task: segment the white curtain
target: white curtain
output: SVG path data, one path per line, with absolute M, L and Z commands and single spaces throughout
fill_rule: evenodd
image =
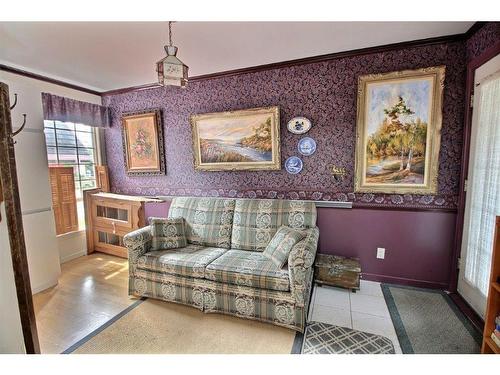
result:
M 495 219 L 495 215 L 500 215 L 500 74 L 495 74 L 480 83 L 478 126 L 474 154 L 471 160 L 472 172 L 471 176 L 473 181 L 469 181 L 470 216 L 468 232 L 467 256 L 465 270 L 465 280 L 479 290 L 483 295 L 487 296 L 490 273 Z

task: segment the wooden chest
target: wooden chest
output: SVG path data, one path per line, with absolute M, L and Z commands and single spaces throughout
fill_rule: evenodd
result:
M 315 264 L 314 279 L 316 283 L 332 286 L 341 287 L 353 290 L 359 290 L 360 286 L 360 281 L 361 267 L 358 258 L 349 258 L 338 256 L 322 254 L 318 254 L 316 258 Z

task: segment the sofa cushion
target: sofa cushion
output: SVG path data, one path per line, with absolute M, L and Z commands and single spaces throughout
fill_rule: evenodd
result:
M 221 248 L 207 247 L 191 244 L 186 247 L 177 249 L 158 250 L 149 252 L 138 258 L 137 263 L 137 268 L 139 269 L 184 276 L 198 278 L 204 278 L 205 274 L 205 267 L 228 250 Z
M 182 217 L 185 221 L 185 231 L 187 242 L 193 244 L 223 248 L 230 248 L 233 218 L 235 200 L 230 199 L 204 198 L 179 197 L 173 199 L 169 211 L 169 217 Z
M 233 226 L 231 240 L 231 249 L 238 249 L 260 251 L 264 251 L 280 226 L 287 226 L 296 229 L 304 229 L 316 226 L 316 208 L 314 202 L 301 201 L 297 200 L 261 199 L 237 199 L 234 212 Z
M 149 220 L 150 222 L 152 238 L 152 250 L 158 250 L 180 248 L 187 246 L 186 236 L 185 238 L 184 219 L 182 218 L 161 218 L 151 217 Z
M 288 291 L 290 287 L 288 268 L 281 269 L 275 266 L 273 262 L 268 258 L 264 257 L 262 253 L 243 250 L 230 250 L 212 262 L 206 267 L 205 274 L 205 278 L 210 280 L 243 286 L 247 286 L 265 289 Z
M 264 256 L 272 261 L 278 268 L 282 268 L 287 261 L 290 252 L 294 245 L 298 243 L 302 239 L 305 237 L 305 232 L 287 227 L 282 225 L 278 230 L 266 248 L 263 253 Z

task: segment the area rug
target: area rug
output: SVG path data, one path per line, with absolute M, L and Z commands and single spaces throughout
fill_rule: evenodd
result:
M 319 322 L 309 322 L 306 328 L 305 336 L 302 349 L 302 354 L 394 354 L 395 350 L 391 340 L 383 336 L 372 334 Z
M 481 335 L 462 313 L 446 293 L 439 290 L 424 289 L 386 284 L 381 284 L 382 289 L 396 332 L 403 353 L 435 354 L 471 354 L 480 352 Z
M 90 334 L 68 349 L 63 353 L 92 354 L 208 354 L 290 354 L 294 346 L 295 332 L 291 330 L 266 323 L 248 320 L 226 315 L 216 314 L 206 314 L 192 307 L 150 299 L 139 300 L 103 326 Z

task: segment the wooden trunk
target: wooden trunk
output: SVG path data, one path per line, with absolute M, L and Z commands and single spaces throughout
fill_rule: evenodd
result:
M 355 290 L 359 290 L 360 286 L 360 279 L 361 267 L 358 259 L 354 258 L 348 258 L 339 256 L 322 254 L 318 254 L 316 258 L 314 278 L 316 283 L 321 284 L 345 288 Z

